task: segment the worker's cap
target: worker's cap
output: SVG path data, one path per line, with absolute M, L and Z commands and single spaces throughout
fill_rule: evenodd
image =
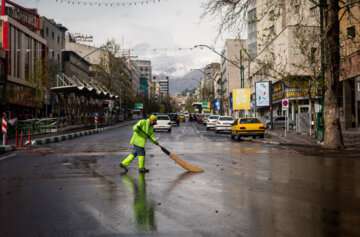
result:
M 152 121 L 157 121 L 157 116 L 153 115 L 150 115 L 149 120 Z

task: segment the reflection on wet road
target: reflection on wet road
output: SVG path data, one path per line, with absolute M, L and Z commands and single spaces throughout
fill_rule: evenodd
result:
M 147 151 L 146 165 L 150 170 L 150 174 L 142 175 L 138 173 L 135 161 L 127 176 L 121 176 L 118 166 L 119 160 L 127 154 L 131 127 L 121 128 L 100 134 L 33 149 L 29 151 L 18 152 L 16 156 L 0 162 L 0 236 L 77 236 L 228 236 L 280 236 L 309 237 L 336 236 L 360 236 L 360 161 L 354 152 L 329 152 L 307 149 L 294 149 L 244 142 L 233 142 L 227 136 L 205 131 L 201 125 L 187 124 L 178 128 L 174 128 L 172 134 L 162 133 L 158 134 L 161 143 L 173 150 L 183 158 L 205 169 L 205 173 L 199 174 L 186 173 L 156 147 L 149 145 Z

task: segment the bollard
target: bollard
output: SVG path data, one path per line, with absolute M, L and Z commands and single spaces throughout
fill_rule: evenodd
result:
M 31 145 L 31 131 L 29 127 L 28 132 L 28 138 L 27 145 Z
M 2 120 L 2 125 L 1 128 L 2 126 L 1 130 L 3 135 L 3 145 L 7 145 L 7 124 L 6 115 L 7 114 L 3 113 Z
M 19 142 L 18 133 L 18 129 L 16 129 L 15 135 L 15 139 L 16 147 L 19 147 Z
M 20 136 L 20 147 L 23 147 L 23 132 L 21 129 Z

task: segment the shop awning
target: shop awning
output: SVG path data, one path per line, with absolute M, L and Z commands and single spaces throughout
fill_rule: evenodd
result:
M 88 93 L 94 96 L 95 97 L 107 98 L 108 99 L 117 98 L 117 96 L 113 95 L 108 89 L 99 82 L 94 80 L 95 79 L 90 78 L 86 81 L 82 79 L 78 78 L 74 76 L 70 77 L 64 74 L 58 74 L 56 77 L 56 85 L 50 89 L 55 92 L 57 92 L 68 93 L 75 92 L 84 93 Z

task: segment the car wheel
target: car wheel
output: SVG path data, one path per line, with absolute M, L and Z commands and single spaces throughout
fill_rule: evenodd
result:
M 241 140 L 241 136 L 239 134 L 236 139 L 239 141 Z
M 216 131 L 214 132 L 218 134 L 220 132 L 218 130 L 214 130 Z
M 234 140 L 236 139 L 236 135 L 231 134 L 231 139 Z
M 264 137 L 264 134 L 263 134 L 259 136 L 259 138 L 264 139 L 265 135 Z
M 170 129 L 169 128 L 168 133 L 171 133 L 172 130 Z

